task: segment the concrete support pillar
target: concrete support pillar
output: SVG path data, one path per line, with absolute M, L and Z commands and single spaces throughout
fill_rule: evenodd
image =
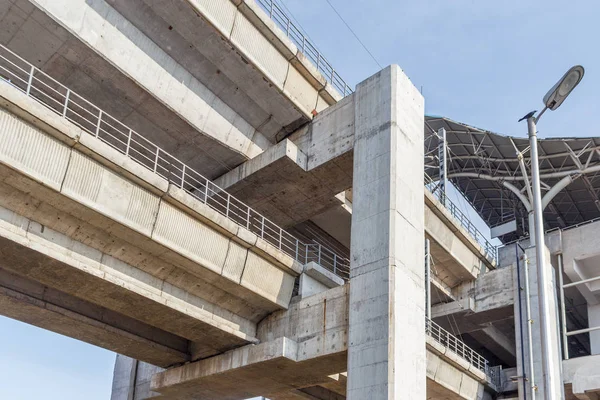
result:
M 523 349 L 520 340 L 520 322 L 518 316 L 518 302 L 515 301 L 515 327 L 517 351 L 517 364 L 519 377 L 525 374 L 528 378 L 524 385 L 519 385 L 520 399 L 525 388 L 527 399 L 546 399 L 547 389 L 544 385 L 544 378 L 542 374 L 542 356 L 539 305 L 536 257 L 535 246 L 525 250 L 529 264 L 528 268 L 530 303 L 531 307 L 533 356 L 534 379 L 531 381 L 530 372 L 529 342 L 527 335 L 527 322 L 525 312 L 526 297 L 524 287 L 525 283 L 524 270 L 524 260 L 519 261 L 521 273 L 521 288 L 518 287 L 515 272 L 515 299 L 521 296 L 523 317 Z M 549 356 L 555 359 L 560 359 L 560 326 L 558 316 L 558 300 L 556 294 L 556 283 L 554 270 L 549 275 L 553 279 L 546 284 L 552 287 L 546 290 L 550 295 L 547 299 L 549 307 L 553 312 L 548 317 L 555 329 L 548 333 L 548 337 L 552 345 L 552 352 Z M 563 394 L 561 398 L 564 398 L 564 389 L 562 383 L 562 363 L 553 363 L 553 370 L 549 372 L 558 378 L 553 381 L 557 384 L 553 392 Z M 553 269 L 548 249 L 546 247 L 546 266 Z M 537 390 L 531 388 L 533 381 Z
M 426 399 L 426 382 L 424 257 L 423 146 L 424 104 L 422 96 L 398 66 L 393 65 L 387 68 L 358 85 L 355 95 L 355 130 L 350 289 L 347 398 L 351 400 L 366 399 Z
M 131 358 L 123 355 L 118 354 L 116 358 L 112 386 L 111 400 L 144 400 L 159 396 L 158 393 L 150 391 L 150 381 L 153 374 L 163 371 L 163 369 Z

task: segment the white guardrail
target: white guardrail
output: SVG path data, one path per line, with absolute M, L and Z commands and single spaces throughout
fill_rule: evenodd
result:
M 84 98 L 52 78 L 5 47 L 0 45 L 0 80 L 4 80 L 30 97 L 80 127 L 84 131 L 112 147 L 143 166 L 178 186 L 197 199 L 238 224 L 251 231 L 274 246 L 303 264 L 313 261 L 318 263 L 344 279 L 349 279 L 350 261 L 320 244 L 312 243 L 304 243 L 268 219 L 222 189 L 175 157 L 165 151 Z
M 497 247 L 492 244 L 485 237 L 475 226 L 472 222 L 470 218 L 465 215 L 447 196 L 438 189 L 431 177 L 425 173 L 424 178 L 425 186 L 445 207 L 451 214 L 470 235 L 475 241 L 481 245 L 487 258 L 498 263 L 498 252 Z
M 445 347 L 467 361 L 472 365 L 486 374 L 487 380 L 497 388 L 499 388 L 501 383 L 500 378 L 501 367 L 491 367 L 486 359 L 463 342 L 430 319 L 426 318 L 426 334 Z
M 321 54 L 318 50 L 304 35 L 301 31 L 290 19 L 278 4 L 272 0 L 255 0 L 261 7 L 286 35 L 311 62 L 315 65 L 317 69 L 332 86 L 336 88 L 343 97 L 352 93 L 352 89 L 340 76 L 331 65 Z

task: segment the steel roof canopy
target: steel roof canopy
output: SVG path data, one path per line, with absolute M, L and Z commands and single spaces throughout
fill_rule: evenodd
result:
M 445 128 L 448 146 L 448 177 L 490 227 L 496 226 L 512 219 L 517 218 L 518 231 L 499 238 L 505 243 L 528 234 L 528 213 L 516 194 L 504 186 L 503 181 L 511 183 L 527 198 L 525 183 L 517 156 L 517 150 L 523 154 L 527 176 L 531 177 L 528 139 L 505 136 L 438 116 L 425 116 L 425 172 L 435 179 L 438 174 L 438 129 Z M 545 229 L 562 228 L 591 220 L 600 217 L 600 175 L 600 138 L 551 138 L 539 140 L 540 170 L 543 196 L 566 175 L 572 176 L 575 180 L 556 195 L 544 210 Z

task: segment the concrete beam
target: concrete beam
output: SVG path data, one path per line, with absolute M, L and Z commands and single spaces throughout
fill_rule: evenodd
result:
M 432 315 L 435 320 L 449 330 L 447 319 L 442 317 L 452 316 L 455 325 L 451 330 L 457 330 L 461 333 L 466 333 L 486 328 L 492 323 L 510 318 L 514 315 L 513 281 L 514 266 L 510 266 L 486 272 L 473 281 L 462 284 L 452 289 L 453 294 L 456 301 L 436 304 L 432 307 Z
M 184 339 L 152 327 L 148 325 L 65 294 L 51 288 L 46 288 L 36 283 L 8 273 L 0 268 L 0 274 L 4 277 L 11 276 L 10 282 L 1 282 L 0 287 L 0 314 L 44 329 L 80 340 L 116 352 L 121 352 L 153 364 L 168 366 L 185 362 L 190 359 L 187 349 L 188 342 Z M 26 285 L 15 291 L 14 287 L 22 283 Z
M 261 395 L 267 396 L 304 387 L 317 385 L 326 380 L 327 376 L 344 367 L 346 352 L 330 352 L 319 356 L 313 354 L 314 358 L 306 358 L 302 345 L 290 339 L 283 337 L 270 342 L 265 342 L 255 346 L 248 346 L 228 352 L 218 356 L 183 366 L 171 369 L 153 376 L 150 390 L 156 391 L 169 398 L 183 396 L 217 398 L 224 400 L 246 398 Z
M 329 108 L 319 115 L 307 126 L 253 159 L 246 162 L 215 180 L 216 184 L 248 202 L 255 209 L 266 214 L 275 222 L 287 227 L 291 226 L 339 205 L 339 200 L 334 196 L 352 186 L 352 156 L 354 129 L 354 107 L 353 96 L 348 96 L 337 104 Z
M 490 326 L 483 329 L 470 332 L 468 333 L 473 338 L 507 365 L 512 366 L 516 366 L 516 350 L 514 340 L 509 338 L 497 328 L 493 326 Z
M 27 299 L 32 298 L 41 302 L 41 308 L 47 303 L 102 322 L 102 326 L 109 325 L 117 329 L 127 330 L 156 341 L 161 337 L 185 355 L 187 359 L 210 355 L 245 344 L 256 342 L 254 324 L 229 314 L 230 320 L 219 316 L 219 311 L 202 300 L 146 273 L 63 235 L 5 209 L 0 208 L 0 240 L 2 247 L 2 260 L 1 267 L 12 275 L 22 277 L 23 284 L 18 287 L 13 283 L 8 283 L 10 290 L 19 290 Z M 157 365 L 167 366 L 173 364 L 172 359 L 161 360 L 154 355 L 133 354 L 124 345 L 114 348 L 111 329 L 105 329 L 104 336 L 87 337 L 85 331 L 80 332 L 75 324 L 67 324 L 62 333 L 105 347 L 111 345 L 110 350 L 127 354 Z M 33 320 L 26 319 L 26 322 L 44 326 L 45 319 Z M 190 357 L 188 347 L 192 348 Z

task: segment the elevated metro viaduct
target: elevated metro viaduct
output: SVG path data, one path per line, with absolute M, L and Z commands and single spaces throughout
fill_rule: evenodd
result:
M 536 310 L 535 260 L 526 240 L 497 250 L 439 188 L 439 182 L 423 180 L 423 170 L 438 181 L 440 128 L 447 130 L 449 177 L 491 227 L 518 217 L 518 235 L 501 237 L 507 243 L 527 231 L 527 199 L 514 154 L 526 150 L 523 143 L 438 117 L 424 117 L 423 98 L 397 65 L 388 67 L 351 89 L 271 0 L 7 0 L 0 3 L 0 100 L 0 252 L 0 313 L 117 352 L 112 399 L 240 399 L 261 395 L 274 399 L 422 399 L 532 398 L 532 391 L 543 399 L 535 325 L 536 316 L 523 314 L 527 302 Z M 577 283 L 598 275 L 592 219 L 598 217 L 595 172 L 600 160 L 594 138 L 543 144 L 547 154 L 548 228 L 564 228 L 548 233 L 549 257 L 560 270 L 557 281 L 562 307 L 555 307 L 565 329 L 554 336 L 557 350 L 562 341 L 565 357 L 561 372 L 566 396 L 593 399 L 600 385 L 596 375 L 600 340 L 593 329 L 598 320 L 595 280 Z M 521 282 L 528 272 L 530 297 Z

